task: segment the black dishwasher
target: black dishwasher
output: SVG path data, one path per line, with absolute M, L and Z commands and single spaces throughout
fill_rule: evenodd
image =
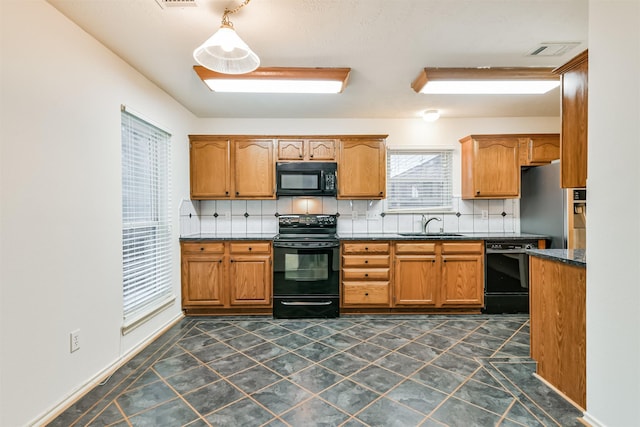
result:
M 518 241 L 486 241 L 485 254 L 485 307 L 483 312 L 490 314 L 513 313 L 529 313 L 529 259 L 524 250 L 537 248 L 537 241 Z

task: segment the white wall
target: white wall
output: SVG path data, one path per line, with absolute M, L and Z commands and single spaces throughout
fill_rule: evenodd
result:
M 188 134 L 195 117 L 171 98 L 42 0 L 3 0 L 1 15 L 2 54 L 0 180 L 0 305 L 0 342 L 2 346 L 0 366 L 0 426 L 18 426 L 33 422 L 160 328 L 180 315 L 178 245 L 179 220 L 178 203 L 188 195 Z M 122 313 L 121 276 L 121 189 L 120 104 L 125 104 L 173 131 L 173 211 L 175 243 L 174 290 L 178 298 L 173 306 L 126 337 L 121 336 Z M 81 330 L 81 349 L 71 354 L 69 350 L 69 331 Z
M 596 425 L 619 426 L 636 426 L 640 421 L 640 248 L 640 170 L 638 164 L 640 157 L 640 3 L 636 0 L 607 1 L 591 0 L 589 6 L 589 136 L 587 250 L 587 418 Z

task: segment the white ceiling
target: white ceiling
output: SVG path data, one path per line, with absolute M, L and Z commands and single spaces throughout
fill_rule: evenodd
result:
M 443 117 L 490 117 L 559 116 L 559 88 L 544 95 L 513 96 L 425 95 L 415 93 L 409 86 L 423 67 L 557 67 L 587 48 L 588 1 L 582 0 L 253 0 L 244 8 L 230 17 L 238 33 L 260 58 L 262 66 L 327 67 L 350 67 L 352 71 L 346 90 L 338 95 L 221 94 L 211 92 L 193 71 L 192 51 L 218 28 L 225 7 L 234 8 L 241 0 L 196 0 L 197 7 L 160 7 L 157 0 L 46 0 L 199 117 L 270 118 L 409 118 L 418 116 L 426 109 L 440 109 Z M 577 46 L 560 57 L 532 57 L 526 55 L 540 44 L 549 42 L 579 42 Z

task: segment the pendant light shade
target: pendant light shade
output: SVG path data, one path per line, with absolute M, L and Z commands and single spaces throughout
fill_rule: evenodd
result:
M 244 0 L 244 2 L 234 9 L 225 9 L 219 30 L 210 37 L 204 43 L 194 50 L 193 55 L 194 59 L 201 65 L 206 68 L 213 71 L 226 74 L 244 74 L 255 70 L 260 66 L 260 61 L 258 57 L 236 33 L 228 15 L 236 13 L 250 2 L 250 0 Z
M 260 64 L 259 58 L 237 34 L 230 23 L 223 23 L 219 30 L 215 33 L 194 51 L 193 55 L 195 60 L 201 65 L 210 70 L 226 74 L 243 74 L 256 70 Z

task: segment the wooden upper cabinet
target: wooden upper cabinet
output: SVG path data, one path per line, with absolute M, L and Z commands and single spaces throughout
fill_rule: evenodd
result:
M 535 134 L 520 138 L 520 162 L 522 166 L 534 166 L 547 164 L 560 158 L 560 134 Z
M 519 140 L 517 136 L 507 135 L 470 135 L 460 140 L 462 147 L 462 199 L 471 199 L 518 198 L 520 194 L 520 171 Z
M 373 137 L 358 139 L 341 139 L 340 144 L 338 166 L 338 199 L 384 199 L 386 192 L 386 152 L 385 137 Z
M 278 151 L 278 161 L 335 161 L 336 146 L 337 144 L 335 139 L 281 139 L 277 141 Z
M 220 199 L 229 198 L 231 193 L 230 182 L 230 162 L 229 139 L 212 139 L 210 140 L 199 140 L 190 142 L 190 187 L 191 199 Z
M 561 187 L 566 188 L 585 188 L 587 176 L 587 147 L 588 113 L 588 51 L 584 51 L 566 64 L 553 71 L 561 76 L 561 105 L 562 113 L 561 142 Z
M 273 139 L 238 139 L 232 140 L 223 137 L 192 135 L 190 139 L 190 175 L 191 199 L 249 199 L 253 198 L 268 199 L 275 199 L 275 167 L 273 143 Z
M 275 166 L 273 152 L 273 140 L 269 139 L 243 139 L 243 140 L 232 140 L 233 152 L 234 188 L 234 194 L 235 198 L 257 198 L 264 199 L 275 198 Z

